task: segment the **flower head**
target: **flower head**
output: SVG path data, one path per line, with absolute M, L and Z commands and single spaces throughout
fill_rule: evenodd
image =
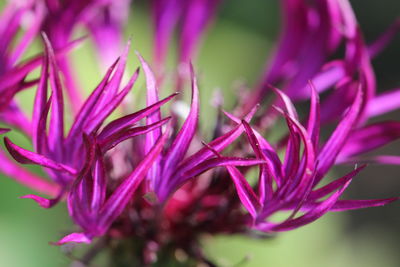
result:
M 32 1 L 21 9 L 12 7 L 0 18 L 14 26 L 3 30 L 1 59 L 4 63 L 0 75 L 1 121 L 13 128 L 20 128 L 32 142 L 33 151 L 20 147 L 8 137 L 4 138 L 5 146 L 12 158 L 22 164 L 34 164 L 43 167 L 47 179 L 30 172 L 0 153 L 1 171 L 50 198 L 32 194 L 22 197 L 32 199 L 46 209 L 66 199 L 69 215 L 80 229 L 62 238 L 54 244 L 77 243 L 91 243 L 95 238 L 106 236 L 108 240 L 132 239 L 139 241 L 143 265 L 151 264 L 158 250 L 181 248 L 198 261 L 207 262 L 200 248 L 199 237 L 203 234 L 263 232 L 268 233 L 291 230 L 313 222 L 328 212 L 379 206 L 392 202 L 398 198 L 366 200 L 340 200 L 341 196 L 350 183 L 366 166 L 356 167 L 343 177 L 325 183 L 331 169 L 337 164 L 371 161 L 398 164 L 398 158 L 386 157 L 367 158 L 364 154 L 400 138 L 400 122 L 394 121 L 368 123 L 369 119 L 399 107 L 399 101 L 390 97 L 400 94 L 396 90 L 376 96 L 376 84 L 371 60 L 392 36 L 393 28 L 373 45 L 367 45 L 348 1 L 316 1 L 288 0 L 282 1 L 284 24 L 277 50 L 258 88 L 240 97 L 235 111 L 216 121 L 213 139 L 207 143 L 199 128 L 200 91 L 194 67 L 190 63 L 203 32 L 213 16 L 220 1 L 216 0 L 169 1 L 153 0 L 153 15 L 155 27 L 154 64 L 149 63 L 137 52 L 146 83 L 146 98 L 144 107 L 132 113 L 120 114 L 139 75 L 139 68 L 123 83 L 130 46 L 130 40 L 119 58 L 110 61 L 119 50 L 122 26 L 129 1 Z M 69 63 L 69 52 L 79 41 L 70 41 L 77 26 L 84 24 L 95 42 L 104 65 L 109 66 L 100 82 L 83 102 Z M 174 93 L 162 99 L 159 94 L 164 84 L 162 74 L 170 36 L 180 22 L 178 68 L 190 74 L 191 103 L 184 118 L 172 110 L 165 112 L 178 93 Z M 24 117 L 13 100 L 14 94 L 32 85 L 36 89 L 32 119 Z M 21 21 L 20 16 L 26 11 L 39 13 L 41 19 L 24 36 L 15 50 L 9 48 Z M 17 63 L 19 57 L 38 32 L 41 28 L 45 52 L 24 63 Z M 266 135 L 280 118 L 286 123 L 286 130 L 279 129 L 281 140 L 272 143 Z M 178 69 L 178 81 L 173 89 L 184 94 L 187 80 Z M 39 79 L 26 83 L 25 78 L 39 64 L 41 68 Z M 306 116 L 301 116 L 295 106 L 305 99 L 310 105 Z M 266 94 L 273 91 L 273 105 L 265 105 Z M 290 212 L 284 220 L 275 220 L 274 215 L 281 212 Z M 325 139 L 322 134 L 327 125 L 335 127 Z M 0 134 L 6 134 L 9 129 L 1 128 Z M 256 183 L 249 182 L 256 172 Z M 381 106 L 388 98 L 390 105 Z M 344 47 L 344 55 L 336 53 Z

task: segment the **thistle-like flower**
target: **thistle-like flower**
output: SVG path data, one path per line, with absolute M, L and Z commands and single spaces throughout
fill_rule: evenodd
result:
M 335 165 L 347 163 L 364 163 L 369 161 L 398 164 L 398 158 L 383 156 L 368 158 L 364 154 L 400 138 L 400 122 L 392 121 L 369 123 L 369 119 L 398 108 L 400 103 L 397 89 L 383 95 L 376 95 L 376 85 L 371 59 L 388 43 L 398 23 L 372 45 L 365 44 L 359 25 L 347 0 L 333 1 L 283 0 L 284 27 L 277 50 L 258 87 L 237 99 L 238 105 L 233 112 L 223 111 L 226 118 L 219 117 L 211 141 L 206 142 L 198 129 L 200 109 L 199 88 L 195 68 L 190 64 L 203 31 L 215 14 L 219 0 L 168 1 L 153 0 L 153 12 L 155 29 L 154 64 L 150 64 L 137 52 L 146 83 L 146 106 L 136 112 L 114 117 L 135 85 L 139 72 L 139 67 L 123 86 L 123 80 L 130 48 L 130 40 L 119 58 L 109 61 L 118 51 L 123 19 L 116 13 L 127 10 L 129 1 L 30 1 L 26 8 L 6 11 L 0 19 L 19 26 L 19 12 L 39 12 L 40 18 L 12 53 L 8 47 L 16 32 L 4 28 L 4 40 L 0 40 L 3 68 L 0 72 L 1 122 L 21 131 L 32 140 L 33 152 L 4 137 L 5 146 L 12 158 L 22 164 L 34 164 L 43 167 L 47 178 L 29 172 L 4 155 L 0 154 L 1 171 L 39 193 L 22 197 L 35 200 L 42 208 L 51 208 L 59 202 L 66 200 L 69 214 L 79 228 L 59 240 L 56 245 L 68 243 L 91 243 L 100 238 L 102 245 L 116 244 L 137 260 L 129 264 L 147 266 L 155 262 L 158 254 L 181 249 L 196 261 L 212 265 L 200 249 L 201 234 L 276 232 L 291 230 L 311 223 L 330 211 L 340 211 L 385 205 L 397 199 L 349 200 L 339 199 L 354 177 L 367 166 L 356 167 L 347 174 L 321 186 Z M 103 57 L 102 62 L 110 65 L 99 84 L 83 102 L 68 62 L 69 52 L 77 42 L 70 39 L 79 24 L 85 24 Z M 186 95 L 187 76 L 180 75 L 183 68 L 190 73 L 191 103 L 184 118 L 172 111 L 163 112 L 179 93 L 174 93 L 160 100 L 159 92 L 163 85 L 163 68 L 170 37 L 177 23 L 181 23 L 179 38 L 179 75 L 175 90 Z M 13 96 L 29 86 L 36 89 L 32 119 L 18 119 Z M 45 52 L 24 63 L 16 63 L 19 57 L 41 29 Z M 265 137 L 279 119 L 286 121 L 287 131 L 281 132 L 279 142 L 273 143 Z M 308 115 L 301 117 L 294 105 L 301 101 L 310 102 Z M 29 83 L 25 81 L 26 76 L 41 63 L 40 78 Z M 126 239 L 137 243 L 137 251 L 133 252 L 123 246 Z M 273 214 L 290 211 L 287 218 L 280 221 L 273 220 Z M 325 140 L 320 134 L 333 124 L 334 129 Z M 72 107 L 70 126 L 66 118 L 66 107 Z M 332 59 L 341 47 L 345 50 L 343 57 Z M 271 107 L 265 104 L 267 95 L 274 98 Z M 9 129 L 1 128 L 0 134 L 6 134 Z M 249 182 L 255 174 L 257 170 L 255 183 Z M 389 105 L 381 105 L 390 98 Z

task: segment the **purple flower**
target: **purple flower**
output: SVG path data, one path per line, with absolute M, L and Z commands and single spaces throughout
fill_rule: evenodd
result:
M 11 9 L 0 18 L 14 27 L 4 30 L 0 44 L 4 71 L 0 72 L 1 111 L 0 120 L 13 128 L 21 128 L 32 141 L 33 151 L 21 147 L 5 136 L 4 141 L 9 154 L 19 163 L 41 165 L 49 179 L 28 172 L 4 155 L 0 154 L 1 171 L 49 198 L 31 194 L 21 198 L 31 198 L 46 209 L 66 199 L 69 214 L 79 229 L 54 244 L 77 243 L 91 243 L 97 236 L 118 242 L 122 239 L 140 240 L 141 265 L 150 265 L 158 251 L 179 248 L 199 262 L 208 262 L 201 252 L 199 238 L 202 234 L 237 233 L 245 234 L 252 230 L 270 233 L 291 230 L 313 222 L 328 212 L 379 206 L 392 202 L 398 198 L 363 200 L 341 200 L 341 196 L 354 177 L 367 166 L 356 167 L 347 174 L 321 186 L 334 165 L 373 162 L 399 164 L 399 158 L 383 156 L 369 158 L 364 155 L 400 138 L 400 122 L 388 121 L 369 123 L 369 119 L 398 108 L 400 103 L 396 98 L 398 90 L 376 96 L 376 82 L 371 60 L 388 42 L 396 30 L 397 24 L 370 46 L 366 45 L 351 7 L 347 1 L 315 1 L 283 0 L 284 27 L 277 50 L 258 88 L 239 98 L 235 114 L 224 111 L 217 121 L 211 141 L 204 143 L 204 136 L 199 130 L 200 96 L 197 77 L 190 61 L 194 56 L 200 37 L 217 10 L 218 0 L 169 1 L 153 0 L 155 32 L 154 68 L 137 53 L 146 81 L 146 96 L 145 107 L 133 113 L 110 117 L 113 112 L 117 113 L 139 77 L 139 69 L 132 74 L 126 84 L 122 84 L 131 42 L 114 62 L 108 62 L 119 50 L 122 24 L 130 1 L 55 1 L 33 2 L 28 7 Z M 70 42 L 72 33 L 79 24 L 84 24 L 93 37 L 105 64 L 110 65 L 99 84 L 83 102 L 69 65 L 67 54 L 81 40 Z M 160 100 L 159 92 L 163 85 L 162 73 L 170 37 L 180 22 L 179 41 L 178 80 L 174 90 L 184 94 L 187 80 L 179 69 L 190 70 L 191 103 L 183 119 L 169 106 L 179 93 L 174 93 Z M 33 30 L 26 32 L 20 44 L 10 53 L 10 45 L 21 22 L 20 13 L 37 11 L 45 23 L 38 21 Z M 36 91 L 32 119 L 23 118 L 12 98 L 20 91 L 33 85 Z M 45 53 L 23 63 L 17 63 L 17 59 L 37 34 L 41 26 Z M 288 131 L 282 131 L 279 142 L 273 143 L 264 136 L 280 118 L 285 121 Z M 307 116 L 300 116 L 293 103 L 306 100 L 311 104 Z M 26 82 L 25 77 L 41 63 L 41 73 L 38 80 Z M 290 211 L 286 219 L 277 222 L 271 218 L 274 214 Z M 274 97 L 271 107 L 266 105 L 265 99 L 270 91 Z M 66 119 L 66 106 L 71 106 L 71 126 Z M 258 172 L 256 184 L 249 182 L 255 168 Z M 322 136 L 333 125 L 334 129 L 325 140 Z M 335 57 L 340 46 L 344 48 L 344 55 Z M 0 134 L 6 134 L 9 129 L 1 128 Z

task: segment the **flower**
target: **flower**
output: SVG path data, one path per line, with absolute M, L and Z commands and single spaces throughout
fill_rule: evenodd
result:
M 1 121 L 13 128 L 21 128 L 32 142 L 33 152 L 4 137 L 5 146 L 12 158 L 22 164 L 34 164 L 43 167 L 49 179 L 32 174 L 0 153 L 1 171 L 49 198 L 34 194 L 21 197 L 32 199 L 44 208 L 50 208 L 66 198 L 69 215 L 80 229 L 62 238 L 54 244 L 77 243 L 92 243 L 96 238 L 105 236 L 109 240 L 131 239 L 139 243 L 140 262 L 144 265 L 152 264 L 158 251 L 180 248 L 199 262 L 209 262 L 201 251 L 199 237 L 203 234 L 263 232 L 270 233 L 291 230 L 311 223 L 330 211 L 340 211 L 385 205 L 397 199 L 343 200 L 339 199 L 354 177 L 367 166 L 356 167 L 346 175 L 321 186 L 334 166 L 338 164 L 371 161 L 397 164 L 399 159 L 384 157 L 366 158 L 365 154 L 400 138 L 400 121 L 382 121 L 371 124 L 367 120 L 399 107 L 398 100 L 392 99 L 389 106 L 382 106 L 382 102 L 399 93 L 397 89 L 376 97 L 376 84 L 371 60 L 386 44 L 393 34 L 395 25 L 372 46 L 366 45 L 354 14 L 348 1 L 319 1 L 283 0 L 284 28 L 276 53 L 258 88 L 237 99 L 238 105 L 233 113 L 223 112 L 228 119 L 220 117 L 216 124 L 212 140 L 206 143 L 199 129 L 200 97 L 196 74 L 191 62 L 203 31 L 214 16 L 219 0 L 170 1 L 154 0 L 153 9 L 155 32 L 154 67 L 137 53 L 146 81 L 146 102 L 142 110 L 114 117 L 134 86 L 139 75 L 139 67 L 122 86 L 130 48 L 130 40 L 117 60 L 110 64 L 109 59 L 119 52 L 122 25 L 126 18 L 117 14 L 126 12 L 129 1 L 33 1 L 22 9 L 10 9 L 10 18 L 28 10 L 37 12 L 43 16 L 25 36 L 15 53 L 19 56 L 41 29 L 45 52 L 19 65 L 7 51 L 16 31 L 4 36 L 0 43 L 5 47 L 2 58 L 7 63 L 0 75 L 0 85 L 5 84 L 0 101 L 5 104 L 0 115 Z M 85 24 L 102 56 L 102 63 L 109 66 L 98 85 L 83 102 L 69 64 L 69 51 L 82 40 L 71 41 L 72 34 L 79 24 Z M 170 37 L 177 23 L 181 23 L 179 38 L 178 80 L 173 90 L 185 94 L 186 77 L 181 72 L 182 67 L 190 71 L 191 103 L 184 118 L 168 106 L 179 93 L 174 93 L 160 100 L 159 92 L 163 85 L 163 70 Z M 32 118 L 15 122 L 19 111 L 13 100 L 14 95 L 27 86 L 36 88 Z M 281 117 L 286 122 L 287 130 L 275 144 L 264 136 Z M 38 80 L 25 84 L 25 78 L 41 62 L 41 73 Z M 294 105 L 306 100 L 310 102 L 308 116 L 301 116 Z M 273 105 L 267 107 L 265 99 L 270 91 L 275 91 Z M 290 213 L 286 219 L 277 221 L 272 217 L 281 211 Z M 320 134 L 333 124 L 335 128 L 325 140 Z M 71 126 L 66 120 L 66 102 L 71 108 Z M 249 182 L 255 168 L 258 172 L 256 184 Z M 6 134 L 10 129 L 1 127 L 0 134 Z M 345 49 L 342 57 L 336 53 L 341 47 Z M 161 108 L 169 110 L 164 118 Z M 7 21 L 7 11 L 2 19 Z

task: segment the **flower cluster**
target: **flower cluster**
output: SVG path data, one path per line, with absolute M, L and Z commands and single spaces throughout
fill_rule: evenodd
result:
M 60 245 L 71 242 L 90 243 L 102 236 L 110 240 L 133 240 L 138 243 L 141 264 L 145 266 L 154 262 L 158 253 L 166 249 L 181 249 L 197 261 L 211 264 L 202 253 L 199 242 L 202 234 L 265 232 L 270 233 L 291 230 L 313 222 L 328 212 L 379 206 L 392 202 L 397 198 L 366 200 L 343 200 L 339 199 L 352 180 L 365 166 L 356 167 L 346 175 L 327 182 L 329 172 L 335 165 L 347 163 L 379 162 L 389 164 L 399 164 L 398 156 L 380 156 L 367 158 L 364 154 L 400 138 L 400 121 L 384 121 L 370 123 L 369 119 L 394 110 L 400 106 L 399 90 L 393 90 L 377 96 L 372 60 L 390 41 L 399 27 L 398 21 L 374 43 L 366 44 L 348 0 L 282 0 L 283 28 L 275 53 L 257 87 L 243 93 L 237 101 L 237 107 L 231 112 L 220 110 L 225 115 L 217 120 L 212 140 L 206 143 L 198 128 L 200 100 L 195 68 L 190 63 L 195 56 L 201 36 L 214 17 L 221 0 L 153 0 L 152 7 L 154 22 L 154 61 L 152 65 L 137 53 L 146 82 L 146 105 L 143 109 L 116 117 L 109 116 L 123 106 L 139 75 L 139 69 L 133 73 L 124 85 L 123 80 L 131 41 L 117 58 L 123 40 L 122 31 L 130 4 L 129 0 L 42 1 L 41 0 L 10 1 L 0 18 L 0 121 L 9 128 L 1 128 L 0 133 L 5 135 L 11 129 L 20 131 L 32 141 L 33 151 L 23 148 L 4 136 L 5 148 L 11 157 L 0 151 L 0 171 L 48 198 L 34 194 L 23 196 L 34 200 L 44 209 L 66 200 L 69 214 L 80 230 L 64 237 L 54 244 Z M 86 38 L 73 40 L 74 30 L 83 25 L 96 46 L 101 65 L 108 66 L 103 78 L 86 99 L 82 97 L 69 61 L 70 52 Z M 160 100 L 159 91 L 163 87 L 165 59 L 172 33 L 176 27 L 179 31 L 179 45 L 176 92 Z M 167 108 L 184 90 L 189 79 L 191 87 L 191 105 L 184 120 L 174 112 L 161 112 L 162 107 Z M 23 90 L 35 90 L 34 107 L 30 118 L 20 108 L 13 97 Z M 35 39 L 42 39 L 44 52 L 21 63 L 20 58 Z M 265 137 L 279 119 L 285 122 L 287 130 L 280 129 L 280 140 L 274 144 Z M 311 103 L 306 117 L 299 115 L 293 103 L 304 101 Z M 48 177 L 41 177 L 17 163 L 40 165 Z M 40 65 L 41 71 L 38 79 L 28 80 L 29 75 Z M 289 212 L 285 219 L 276 222 L 272 216 L 280 212 Z M 66 107 L 72 108 L 70 125 L 66 118 Z M 325 138 L 320 136 L 333 126 L 334 130 Z

